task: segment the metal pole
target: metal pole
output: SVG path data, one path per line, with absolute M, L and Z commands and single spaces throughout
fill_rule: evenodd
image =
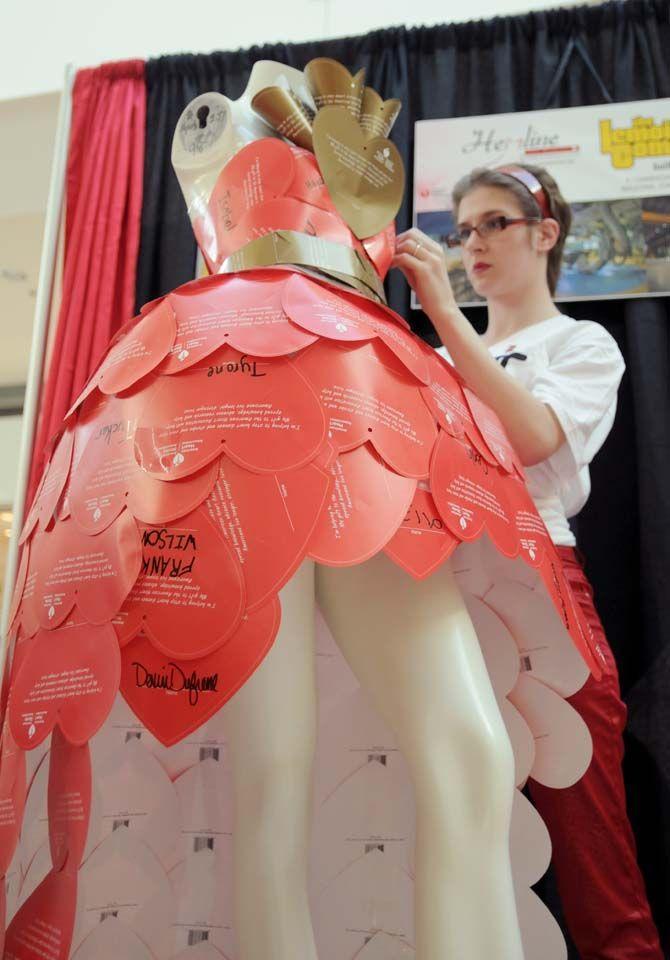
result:
M 65 71 L 63 91 L 60 103 L 42 247 L 29 363 L 23 409 L 22 429 L 13 512 L 13 527 L 8 549 L 0 627 L 0 679 L 3 675 L 8 645 L 7 637 L 9 612 L 17 569 L 18 551 L 18 539 L 23 519 L 35 432 L 38 414 L 45 352 L 47 343 L 58 242 L 63 204 L 71 114 L 71 97 L 75 71 L 73 64 L 67 64 Z

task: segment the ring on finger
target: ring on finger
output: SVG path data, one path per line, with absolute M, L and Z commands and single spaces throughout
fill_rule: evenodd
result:
M 422 246 L 421 242 L 417 241 L 415 241 L 415 248 L 412 255 L 417 258 L 418 252 Z

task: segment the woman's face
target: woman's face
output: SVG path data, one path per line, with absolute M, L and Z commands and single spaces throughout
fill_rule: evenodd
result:
M 537 249 L 534 232 L 539 226 L 532 224 L 511 224 L 501 231 L 482 237 L 473 229 L 466 242 L 461 245 L 463 264 L 469 279 L 476 292 L 487 299 L 501 297 L 508 297 L 518 290 L 546 276 L 546 253 Z M 503 187 L 478 186 L 464 196 L 458 210 L 458 227 L 475 227 L 492 218 L 503 216 L 512 219 L 526 216 L 515 196 Z

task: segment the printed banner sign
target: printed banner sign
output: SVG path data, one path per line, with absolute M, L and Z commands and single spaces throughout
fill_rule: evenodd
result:
M 519 162 L 546 167 L 572 206 L 573 222 L 566 244 L 556 300 L 567 300 L 666 295 L 670 292 L 670 98 L 613 104 L 417 122 L 415 131 L 414 224 L 445 246 L 452 285 L 461 306 L 482 303 L 466 276 L 459 248 L 446 248 L 446 236 L 455 230 L 450 192 L 459 179 L 476 168 Z

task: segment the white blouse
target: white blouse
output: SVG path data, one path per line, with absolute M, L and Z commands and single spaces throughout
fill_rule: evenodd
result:
M 489 346 L 491 354 L 538 399 L 553 410 L 566 435 L 566 442 L 547 460 L 525 469 L 529 491 L 556 545 L 574 546 L 576 541 L 567 520 L 582 509 L 590 493 L 589 465 L 610 432 L 616 411 L 617 393 L 625 365 L 615 340 L 601 325 L 590 321 L 578 321 L 564 315 L 557 315 L 519 331 L 511 337 Z M 437 351 L 449 358 L 445 347 Z

